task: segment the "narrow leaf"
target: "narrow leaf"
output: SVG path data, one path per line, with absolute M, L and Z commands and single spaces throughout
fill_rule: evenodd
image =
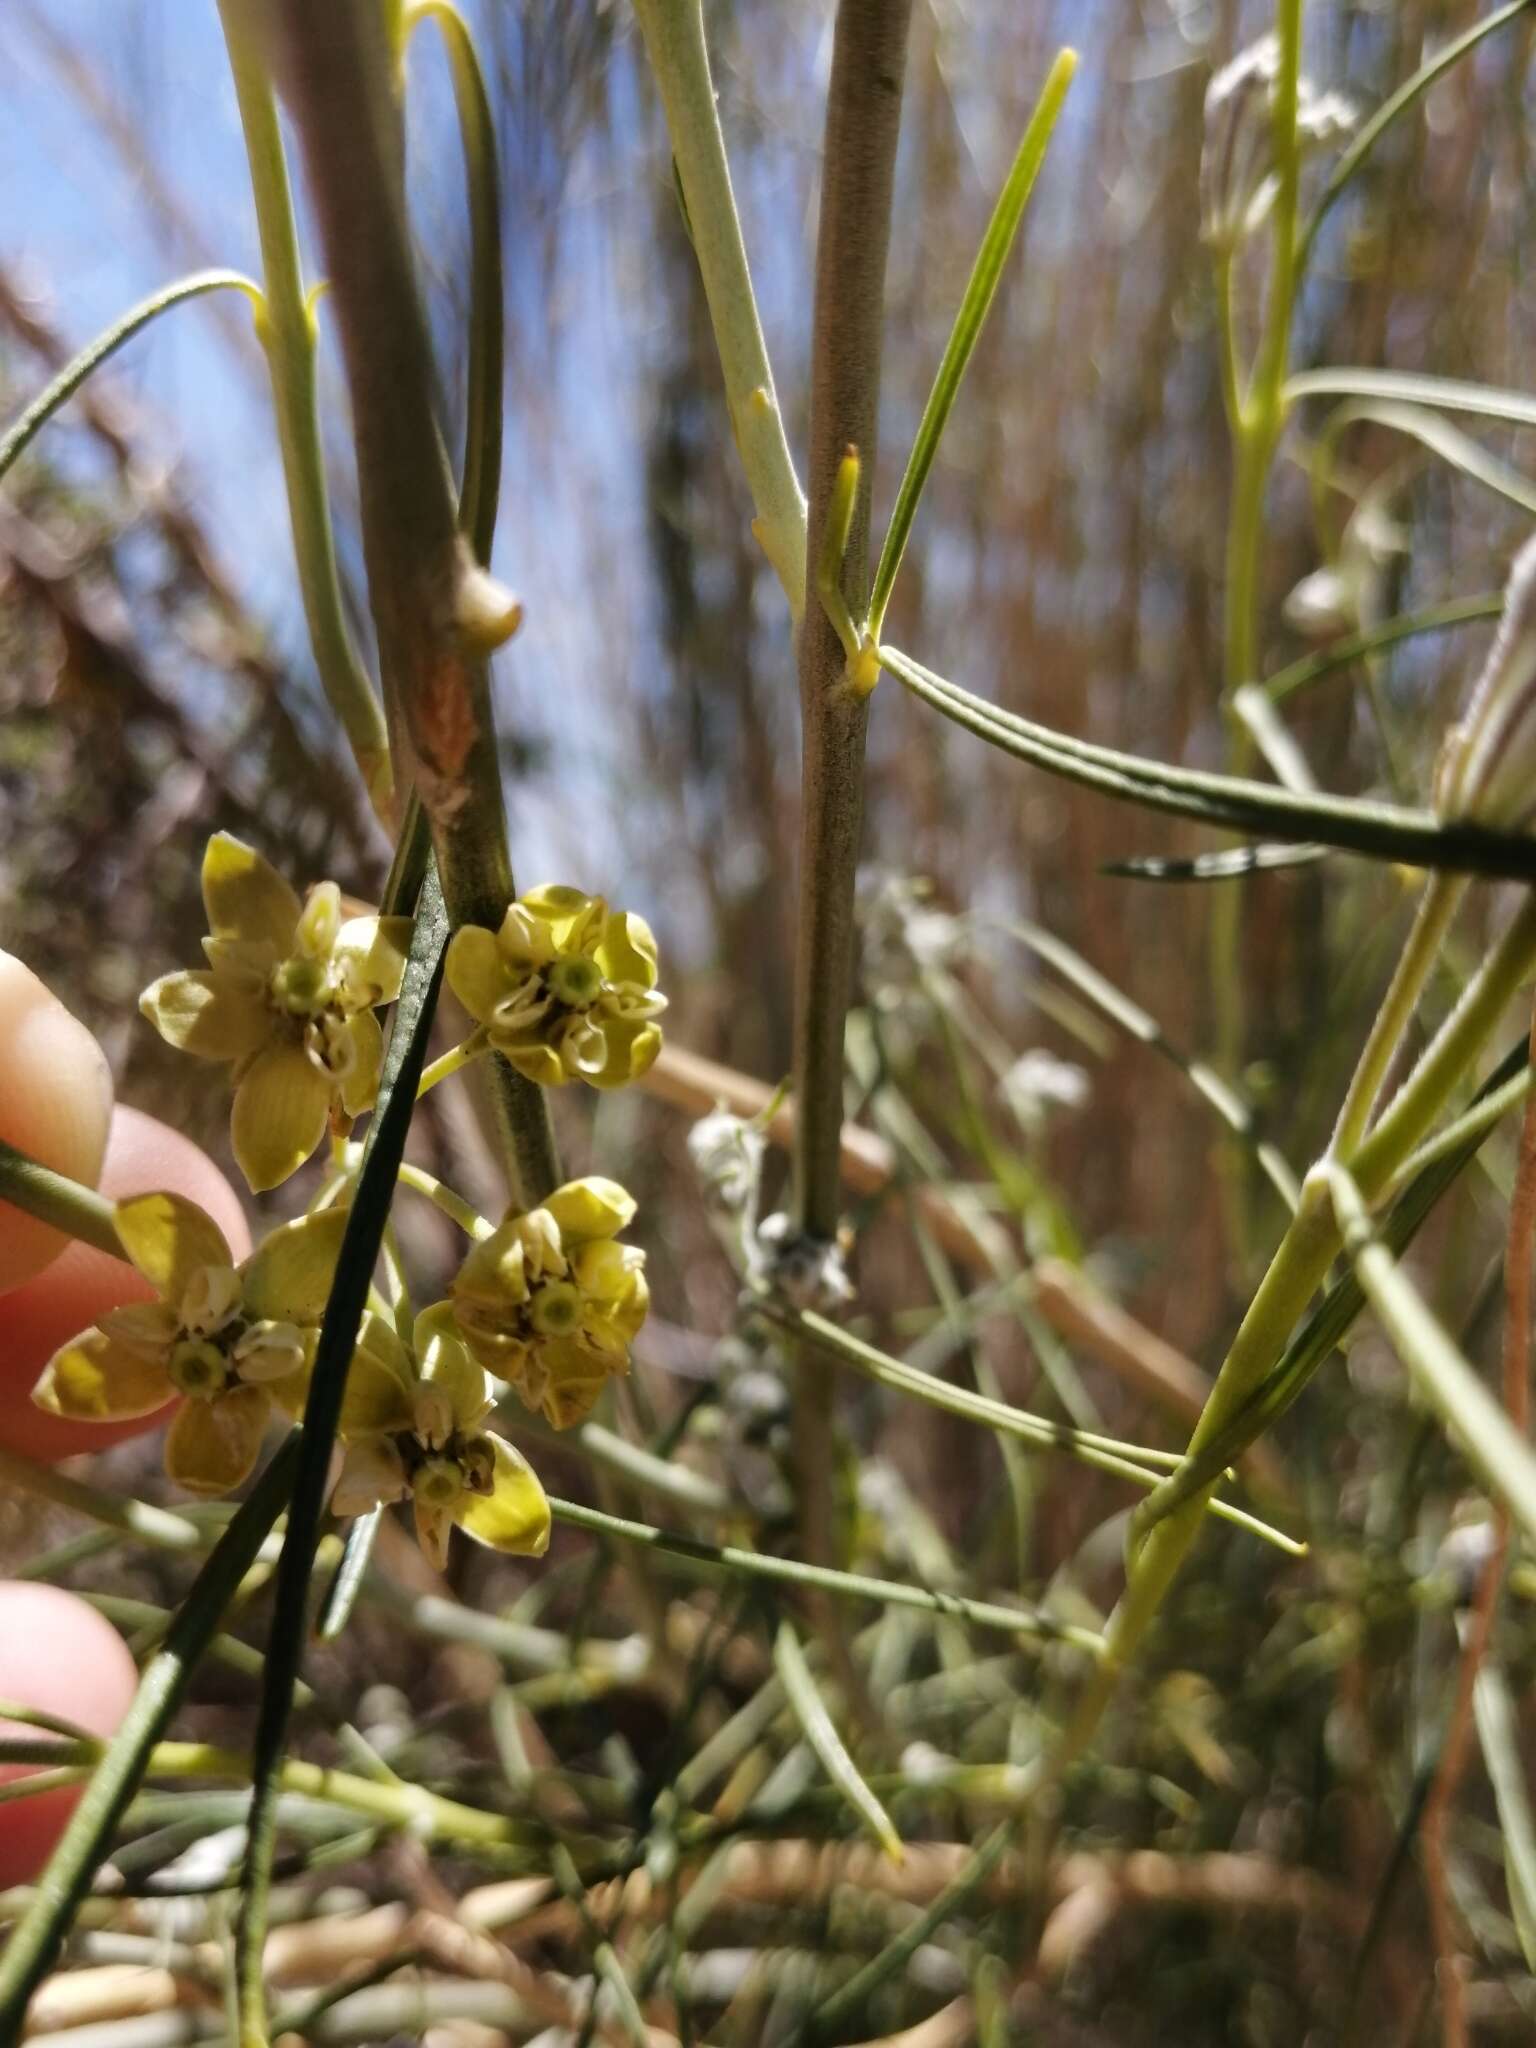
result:
M 481 566 L 489 566 L 499 500 L 503 434 L 504 297 L 499 173 L 494 119 L 482 69 L 469 26 L 451 0 L 415 0 L 408 13 L 408 30 L 430 17 L 441 31 L 448 59 L 464 158 L 470 222 L 470 262 L 464 450 L 459 487 L 459 524 Z
M 302 1662 L 313 1564 L 348 1371 L 396 1185 L 441 978 L 448 925 L 434 866 L 427 871 L 373 1117 L 312 1370 L 285 1540 L 278 1564 L 266 1671 L 253 1755 L 253 1791 L 236 1959 L 244 2048 L 265 2040 L 262 1959 L 277 1820 L 276 1801 L 293 1693 Z
M 1405 640 L 1448 630 L 1460 625 L 1497 618 L 1503 611 L 1506 595 L 1500 591 L 1451 600 L 1422 612 L 1396 616 L 1360 633 L 1341 638 L 1319 652 L 1299 659 L 1258 685 L 1276 706 L 1317 680 L 1368 655 Z
M 243 274 L 228 269 L 210 269 L 184 278 L 141 301 L 68 362 L 0 439 L 0 477 L 4 476 L 45 423 L 62 407 L 102 362 L 165 311 L 188 300 L 216 290 L 232 288 L 244 291 L 256 307 L 262 303 L 259 287 Z
M 1260 842 L 1233 849 L 1180 858 L 1151 856 L 1131 857 L 1102 864 L 1100 872 L 1118 877 L 1159 882 L 1202 884 L 1243 878 L 1256 872 L 1277 871 L 1311 865 L 1329 856 L 1328 847 L 1301 842 L 1272 844 Z
M 837 1789 L 893 1862 L 900 1864 L 904 1857 L 904 1846 L 885 1808 L 864 1779 L 843 1742 L 811 1672 L 792 1624 L 786 1619 L 780 1623 L 774 1646 L 774 1665 L 803 1734 Z
M 1260 1138 L 1253 1109 L 1224 1078 L 1205 1062 L 1188 1056 L 1169 1039 L 1159 1021 L 1055 934 L 1028 921 L 1007 921 L 1004 928 L 1050 966 L 1126 1034 L 1166 1059 L 1250 1150 L 1290 1210 L 1297 1206 L 1298 1190 L 1294 1172 L 1276 1147 Z M 1260 866 L 1283 865 L 1319 857 L 1321 848 L 1260 846 L 1202 857 L 1209 862 L 1242 862 Z M 1154 863 L 1135 864 L 1139 871 L 1149 871 Z M 1131 864 L 1109 872 L 1130 872 Z M 1246 865 L 1232 872 L 1248 872 Z
M 1342 406 L 1328 422 L 1327 436 L 1330 443 L 1350 425 L 1368 421 L 1413 439 L 1461 473 L 1529 513 L 1536 514 L 1536 484 L 1494 456 L 1436 412 L 1425 406 L 1386 400 L 1363 400 Z
M 1464 824 L 1443 825 L 1431 812 L 1321 794 L 1300 795 L 1268 784 L 1153 762 L 1085 742 L 1006 712 L 928 670 L 894 648 L 881 646 L 879 660 L 914 695 L 979 738 L 1025 762 L 1119 800 L 1193 819 L 1224 830 L 1266 833 L 1274 838 L 1318 843 L 1367 856 L 1425 868 L 1536 880 L 1536 837 L 1496 832 Z
M 1461 412 L 1519 426 L 1536 426 L 1536 397 L 1518 391 L 1419 373 L 1351 367 L 1330 367 L 1301 372 L 1288 379 L 1284 393 L 1287 403 L 1316 395 L 1398 402 L 1444 411 Z
M 1371 1226 L 1363 1199 L 1349 1174 L 1335 1163 L 1330 1170 L 1335 1205 L 1360 1285 L 1426 1402 L 1460 1441 L 1467 1460 L 1492 1495 L 1503 1502 L 1528 1539 L 1536 1540 L 1536 1453 L 1522 1437 Z
M 1351 1266 L 1335 1280 L 1293 1338 L 1280 1360 L 1224 1428 L 1147 1497 L 1140 1511 L 1147 1529 L 1207 1488 L 1264 1431 L 1285 1413 L 1344 1339 L 1366 1302 L 1360 1279 Z M 1425 1165 L 1405 1187 L 1379 1227 L 1380 1240 L 1399 1256 L 1478 1150 L 1491 1127 L 1477 1127 L 1453 1150 Z M 1526 1069 L 1529 1056 L 1528 1040 L 1523 1036 L 1497 1065 L 1474 1098 L 1475 1105 L 1486 1102 Z
M 1516 19 L 1531 6 L 1533 0 L 1512 0 L 1440 47 L 1382 103 L 1363 125 L 1338 160 L 1317 201 L 1303 233 L 1297 259 L 1298 272 L 1304 267 L 1324 219 L 1384 134 L 1441 77 L 1487 37 Z
M 1503 1844 L 1506 1880 L 1512 1915 L 1527 1969 L 1536 1972 L 1536 1828 L 1532 1816 L 1514 1708 L 1502 1668 L 1487 1659 L 1478 1671 L 1474 1686 L 1474 1717 L 1485 1764 L 1493 1790 Z
M 981 243 L 910 454 L 875 573 L 870 600 L 869 629 L 876 641 L 919 503 L 953 404 L 998 288 L 998 284 L 1078 62 L 1075 51 L 1064 48 L 1053 63 Z
M 357 1598 L 363 1586 L 384 1511 L 382 1505 L 356 1518 L 348 1532 L 342 1556 L 326 1594 L 316 1626 L 317 1638 L 323 1642 L 335 1641 L 345 1632 Z

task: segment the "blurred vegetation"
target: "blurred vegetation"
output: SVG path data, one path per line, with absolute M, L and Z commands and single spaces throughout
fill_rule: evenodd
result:
M 589 2002 L 612 1965 L 665 2038 L 742 2044 L 818 2039 L 807 2016 L 905 1931 L 912 1951 L 840 2011 L 838 2041 L 1254 2044 L 1439 2039 L 1419 1827 L 1451 1700 L 1462 1584 L 1448 1531 L 1476 1516 L 1467 1472 L 1369 1319 L 1270 1438 L 1260 1501 L 1311 1549 L 1298 1561 L 1225 1524 L 1210 1525 L 1106 1731 L 1051 1804 L 1021 1804 L 1015 1779 L 1075 1688 L 1072 1654 L 897 1608 L 857 1610 L 868 1700 L 840 1700 L 839 1724 L 910 1852 L 899 1870 L 868 1848 L 779 1690 L 770 1589 L 679 1578 L 655 1558 L 566 1529 L 540 1569 L 458 1552 L 446 1585 L 388 1541 L 350 1634 L 316 1658 L 300 1753 L 347 1764 L 344 1716 L 395 1771 L 611 1854 L 606 1887 L 553 1858 L 555 1879 L 487 1902 L 486 1868 L 293 1798 L 282 1909 L 299 1922 L 404 1900 L 378 1954 L 487 1996 L 423 2007 L 443 2043 L 522 2039 L 565 2019 L 580 2039 L 621 2038 L 622 2003 Z M 1221 892 L 1237 891 L 1248 1031 L 1236 1083 L 1264 1136 L 1298 1171 L 1320 1148 L 1409 920 L 1408 879 L 1343 857 L 1196 887 L 1106 875 L 1108 862 L 1206 852 L 1209 835 L 1022 772 L 886 683 L 873 701 L 848 1114 L 884 1141 L 895 1172 L 856 1199 L 856 1332 L 930 1373 L 1045 1416 L 1176 1452 L 1202 1383 L 1173 1369 L 1214 1371 L 1284 1219 L 1278 1196 L 1175 1061 L 1134 1040 L 1030 942 L 1034 927 L 1062 938 L 1191 1058 L 1213 1043 L 1208 928 Z M 531 616 L 501 680 L 511 808 L 561 869 L 647 909 L 670 960 L 670 1043 L 774 1086 L 790 1067 L 798 710 L 777 588 L 751 536 L 703 300 L 638 42 L 624 8 L 518 5 L 477 11 L 503 150 L 509 305 L 508 445 L 499 556 Z M 1126 751 L 1220 767 L 1221 599 L 1228 461 L 1209 258 L 1198 237 L 1201 104 L 1212 70 L 1265 24 L 1262 9 L 1171 0 L 996 8 L 933 0 L 915 10 L 889 279 L 878 528 L 996 188 L 1057 43 L 1079 44 L 1083 71 L 933 474 L 889 625 L 893 640 L 1014 711 Z M 109 370 L 29 457 L 0 504 L 0 934 L 100 1033 L 124 1095 L 220 1147 L 221 1099 L 137 1022 L 136 989 L 195 950 L 201 841 L 226 826 L 292 873 L 376 897 L 388 852 L 349 781 L 288 620 L 256 619 L 157 417 Z M 1295 364 L 1384 366 L 1521 388 L 1533 355 L 1530 23 L 1517 20 L 1397 125 L 1325 227 L 1296 323 Z M 678 1462 L 694 1487 L 661 1500 L 590 1444 L 521 1432 L 553 1492 L 768 1552 L 790 1548 L 785 1361 L 770 1325 L 745 1324 L 674 1091 L 556 1117 L 574 1171 L 595 1157 L 639 1196 L 657 1309 L 607 1427 Z M 840 1494 L 851 1569 L 1099 1622 L 1117 1591 L 1126 1486 L 848 1377 L 838 1388 Z M 1498 588 L 1530 514 L 1389 426 L 1310 400 L 1296 417 L 1267 504 L 1261 599 L 1263 674 L 1320 644 L 1293 591 L 1329 563 L 1360 563 L 1352 626 Z M 723 119 L 794 447 L 803 446 L 807 297 L 827 11 L 741 1 L 708 10 Z M 1478 620 L 1336 668 L 1286 703 L 1292 732 L 1323 786 L 1426 800 L 1434 755 L 1488 643 Z M 1469 1770 L 1449 1832 L 1449 1886 L 1476 2040 L 1531 2039 L 1536 2003 L 1489 1776 Z M 1420 1289 L 1480 1366 L 1494 1367 L 1513 1129 L 1496 1133 L 1412 1255 Z M 1315 0 L 1307 11 L 1308 72 L 1370 109 L 1476 10 L 1441 0 Z M 30 4 L 15 16 L 181 250 L 145 93 Z M 443 364 L 454 364 L 467 265 L 453 137 L 412 118 L 413 192 Z M 84 338 L 60 332 L 68 287 L 0 264 L 0 360 L 9 412 Z M 1501 1754 L 1531 1781 L 1534 1576 L 1517 1562 L 1489 1664 L 1512 1707 Z M 239 1815 L 232 1794 L 185 1808 L 146 1793 L 117 1866 L 130 1885 Z M 434 1096 L 412 1145 L 496 1206 L 494 1169 L 471 1116 Z M 182 1720 L 191 1738 L 246 1744 L 250 1676 L 209 1665 Z M 175 1562 L 141 1551 L 71 1568 L 97 1595 L 173 1604 Z M 410 2007 L 358 1992 L 361 2032 L 303 2030 L 314 2041 L 410 2037 Z M 79 1527 L 6 1510 L 12 1566 Z M 1430 1022 L 1448 1010 L 1477 945 L 1464 929 L 1430 989 Z M 135 1928 L 187 1947 L 215 1926 L 142 1907 Z M 155 1498 L 151 1454 L 125 1448 L 98 1475 Z M 1477 425 L 1478 442 L 1519 471 L 1531 437 Z M 424 1226 L 411 1255 L 443 1272 L 450 1247 Z M 344 482 L 337 496 L 347 569 L 361 579 Z M 497 1970 L 470 1953 L 495 1925 Z M 252 374 L 233 326 L 230 377 Z

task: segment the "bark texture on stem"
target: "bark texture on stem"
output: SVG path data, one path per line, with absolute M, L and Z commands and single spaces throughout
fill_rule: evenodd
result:
M 813 320 L 806 589 L 814 593 L 824 525 L 840 462 L 852 444 L 863 464 L 843 566 L 842 590 L 854 619 L 864 617 L 870 580 L 869 495 L 876 449 L 885 273 L 911 0 L 839 0 L 827 107 Z M 799 628 L 799 681 L 802 715 L 802 808 L 794 1040 L 795 1142 L 793 1208 L 798 1228 L 823 1241 L 834 1238 L 839 1218 L 845 1022 L 852 968 L 854 883 L 860 846 L 867 703 L 845 680 L 845 650 L 823 605 L 812 595 Z M 825 1362 L 804 1351 L 799 1360 L 792 1430 L 802 1552 L 812 1564 L 835 1560 L 832 1386 Z M 867 1726 L 874 1719 L 837 1620 L 823 1601 L 814 1612 L 848 1701 Z
M 498 925 L 513 892 L 487 665 L 490 650 L 514 632 L 520 612 L 513 599 L 477 565 L 459 527 L 453 481 L 433 408 L 434 378 L 428 331 L 412 262 L 403 181 L 403 152 L 392 49 L 383 10 L 372 0 L 241 0 L 260 6 L 273 35 L 273 62 L 296 123 L 326 264 L 353 410 L 365 556 L 393 746 L 428 815 L 450 922 Z M 558 1176 L 547 1114 L 540 1092 L 499 1063 L 498 1106 L 525 1201 L 541 1199 Z
M 827 508 L 841 458 L 852 444 L 861 456 L 861 479 L 844 563 L 843 590 L 854 619 L 863 618 L 869 586 L 869 492 L 875 457 L 882 344 L 884 282 L 911 0 L 842 0 L 837 18 L 826 122 L 814 303 L 808 492 L 807 589 L 813 588 Z M 832 1237 L 838 1222 L 844 1030 L 852 963 L 854 879 L 860 844 L 867 700 L 847 687 L 844 649 L 823 609 L 813 601 L 807 607 L 798 644 L 803 737 L 800 921 L 796 966 L 795 1088 L 799 1122 L 794 1202 L 801 1227 L 819 1237 Z

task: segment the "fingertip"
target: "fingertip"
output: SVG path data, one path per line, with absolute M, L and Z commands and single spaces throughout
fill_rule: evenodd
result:
M 158 1426 L 169 1412 L 111 1423 L 88 1423 L 48 1414 L 31 1403 L 31 1390 L 56 1348 L 110 1309 L 153 1298 L 153 1289 L 132 1266 L 84 1243 L 70 1243 L 62 1255 L 29 1281 L 3 1295 L 0 1306 L 0 1446 L 46 1462 L 105 1447 Z M 240 1198 L 214 1162 L 191 1140 L 144 1112 L 119 1105 L 113 1110 L 110 1136 L 99 1179 L 101 1193 L 116 1200 L 166 1187 L 196 1202 L 217 1222 L 237 1262 L 250 1252 L 250 1230 Z
M 106 1057 L 88 1030 L 18 958 L 0 952 L 0 1138 L 70 1178 L 95 1187 L 103 1162 L 113 1107 L 113 1084 Z M 37 1274 L 67 1247 L 69 1238 L 8 1204 L 0 1203 L 0 1290 L 10 1289 Z

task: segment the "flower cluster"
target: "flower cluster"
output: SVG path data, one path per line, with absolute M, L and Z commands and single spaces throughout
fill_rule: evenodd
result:
M 614 1181 L 593 1177 L 567 1182 L 536 1206 L 478 1226 L 451 1296 L 398 1329 L 374 1294 L 348 1369 L 333 1508 L 346 1516 L 409 1500 L 424 1551 L 441 1567 L 453 1526 L 502 1551 L 539 1556 L 548 1545 L 549 1507 L 538 1479 L 517 1451 L 484 1426 L 502 1381 L 561 1429 L 587 1417 L 610 1377 L 623 1373 L 648 1305 L 643 1252 L 618 1241 L 637 1205 Z M 376 1008 L 398 999 L 411 927 L 405 917 L 344 917 L 336 884 L 317 884 L 304 899 L 252 848 L 222 832 L 208 842 L 202 870 L 208 967 L 165 975 L 142 994 L 141 1009 L 171 1045 L 233 1066 L 232 1149 L 254 1191 L 276 1187 L 377 1099 L 383 1048 Z M 126 1253 L 158 1291 L 155 1303 L 116 1310 L 55 1354 L 33 1396 L 43 1408 L 84 1420 L 147 1416 L 182 1397 L 166 1443 L 170 1476 L 196 1493 L 225 1493 L 250 1474 L 272 1409 L 299 1416 L 347 1219 L 340 1204 L 281 1227 L 239 1268 L 212 1219 L 177 1195 L 155 1194 L 119 1204 L 114 1216 Z M 647 923 L 575 889 L 545 885 L 511 903 L 499 928 L 461 927 L 447 949 L 446 979 L 477 1023 L 473 1038 L 441 1067 L 493 1048 L 533 1083 L 616 1087 L 644 1073 L 660 1052 L 657 948 Z
M 119 1202 L 113 1212 L 116 1229 L 130 1261 L 156 1290 L 157 1300 L 117 1308 L 54 1354 L 32 1396 L 48 1412 L 80 1420 L 106 1421 L 152 1414 L 179 1396 L 185 1396 L 168 1432 L 165 1461 L 170 1477 L 192 1492 L 217 1496 L 240 1484 L 254 1465 L 273 1405 L 292 1418 L 302 1409 L 320 1318 L 328 1296 L 346 1222 L 345 1210 L 326 1210 L 280 1227 L 239 1267 L 217 1225 L 195 1203 L 161 1191 Z
M 642 1250 L 616 1241 L 636 1212 L 633 1198 L 613 1181 L 591 1177 L 564 1184 L 532 1211 L 510 1210 L 497 1228 L 472 1247 L 451 1287 L 454 1313 L 467 1346 L 482 1366 L 514 1387 L 529 1407 L 540 1409 L 555 1428 L 569 1427 L 588 1416 L 608 1378 L 627 1370 L 629 1346 L 645 1318 L 649 1301 Z
M 510 1554 L 542 1556 L 549 1542 L 550 1510 L 542 1486 L 529 1465 L 510 1444 L 482 1426 L 494 1403 L 486 1372 L 474 1360 L 446 1302 L 417 1316 L 409 1345 L 380 1315 L 367 1314 L 349 1371 L 341 1424 L 345 1453 L 332 1498 L 334 1511 L 350 1517 L 380 1505 L 410 1500 L 421 1548 L 437 1569 L 445 1566 L 450 1532 L 455 1525 L 486 1546 Z
M 498 932 L 466 925 L 453 936 L 444 969 L 449 986 L 495 1047 L 529 1081 L 551 1086 L 578 1079 L 604 1090 L 621 1086 L 645 1073 L 661 1049 L 661 1031 L 655 1020 L 667 1005 L 658 990 L 657 946 L 648 924 L 636 914 L 610 911 L 604 900 L 565 886 L 545 885 L 527 892 L 509 907 Z
M 195 1055 L 233 1063 L 235 1084 L 230 1133 L 235 1157 L 254 1191 L 280 1185 L 314 1153 L 330 1123 L 357 1116 L 375 1101 L 382 1056 L 382 1031 L 373 1009 L 398 997 L 411 920 L 397 917 L 342 918 L 339 891 L 332 881 L 315 886 L 305 902 L 257 852 L 226 833 L 210 838 L 202 867 L 202 891 L 211 931 L 203 943 L 209 967 L 166 974 L 143 992 L 140 1008 L 168 1042 Z

